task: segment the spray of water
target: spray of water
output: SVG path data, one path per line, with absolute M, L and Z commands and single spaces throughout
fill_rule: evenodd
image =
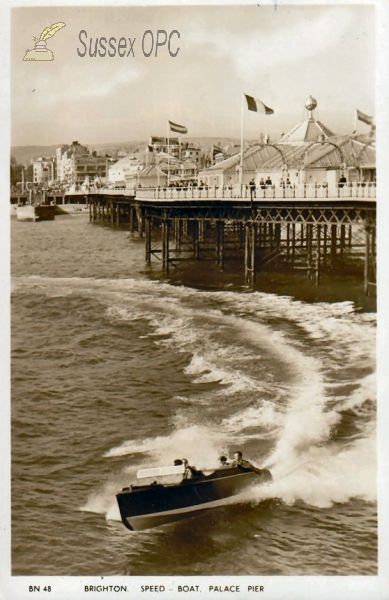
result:
M 137 286 L 131 283 L 131 291 L 137 290 L 136 301 L 122 293 L 128 288 L 117 286 L 115 293 L 115 308 L 110 308 L 108 316 L 114 319 L 148 318 L 151 327 L 149 335 L 163 338 L 154 343 L 165 345 L 174 351 L 191 353 L 191 358 L 185 370 L 195 384 L 218 382 L 225 386 L 221 393 L 238 398 L 230 407 L 230 414 L 215 425 L 211 422 L 200 424 L 191 420 L 189 411 L 178 411 L 174 422 L 166 435 L 126 441 L 106 453 L 105 457 L 128 456 L 142 464 L 168 464 L 184 452 L 199 468 L 216 462 L 218 455 L 233 443 L 273 440 L 272 448 L 262 465 L 271 468 L 274 483 L 252 490 L 249 501 L 275 497 L 287 503 L 301 501 L 322 508 L 354 497 L 375 501 L 376 477 L 375 434 L 368 411 L 358 438 L 336 444 L 330 437 L 345 410 L 354 410 L 356 415 L 363 413 L 367 402 L 375 399 L 375 380 L 372 374 L 354 383 L 357 387 L 352 393 L 335 401 L 331 396 L 331 383 L 339 374 L 340 370 L 363 360 L 366 368 L 373 368 L 372 331 L 374 323 L 370 316 L 354 314 L 351 303 L 312 306 L 293 301 L 288 297 L 277 298 L 264 294 L 237 295 L 227 292 L 212 294 L 213 306 L 217 301 L 224 310 L 207 308 L 211 295 L 183 289 L 172 289 L 142 281 Z M 88 509 L 97 508 L 114 519 L 115 511 L 107 496 L 112 500 L 112 487 L 110 482 L 98 495 L 87 502 Z M 273 318 L 284 319 L 288 326 L 284 332 L 266 323 Z M 261 371 L 261 357 L 274 363 L 274 374 Z M 238 400 L 251 393 L 252 401 L 248 406 Z M 188 409 L 198 401 L 186 398 Z M 253 360 L 258 366 L 258 375 L 253 374 Z M 220 341 L 220 331 L 231 333 Z M 211 403 L 216 394 L 213 390 L 207 400 Z M 275 375 L 285 377 L 282 384 Z M 317 343 L 315 354 L 311 353 Z

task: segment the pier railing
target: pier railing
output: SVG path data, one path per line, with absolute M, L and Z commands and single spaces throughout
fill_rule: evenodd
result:
M 152 200 L 175 200 L 179 201 L 208 199 L 213 200 L 252 200 L 297 199 L 301 200 L 324 199 L 376 199 L 376 184 L 355 182 L 335 185 L 321 184 L 302 184 L 257 186 L 253 192 L 248 186 L 239 184 L 229 187 L 216 187 L 200 186 L 188 188 L 181 187 L 137 188 L 136 193 L 136 198 L 143 201 Z

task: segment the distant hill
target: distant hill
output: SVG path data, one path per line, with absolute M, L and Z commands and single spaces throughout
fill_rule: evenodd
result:
M 15 146 L 11 146 L 11 155 L 16 159 L 18 164 L 23 164 L 27 165 L 30 161 L 42 157 L 54 157 L 56 154 L 56 150 L 62 143 L 45 146 L 41 145 Z M 118 150 L 123 150 L 128 153 L 134 152 L 137 150 L 142 150 L 146 148 L 148 140 L 141 140 L 139 141 L 115 142 L 109 142 L 94 144 L 85 144 L 90 150 L 94 150 L 105 153 L 113 153 Z M 199 145 L 203 152 L 208 151 L 214 145 L 223 147 L 233 143 L 239 146 L 240 140 L 222 137 L 182 137 L 182 145 L 187 143 Z M 79 143 L 85 143 L 81 139 Z
M 33 145 L 29 146 L 15 146 L 11 147 L 11 155 L 16 159 L 18 164 L 28 164 L 32 158 L 34 160 L 40 157 L 50 157 L 55 156 L 56 150 L 59 145 L 51 146 L 38 146 Z
M 28 165 L 30 161 L 42 157 L 54 157 L 56 154 L 56 149 L 62 144 L 44 146 L 42 145 L 18 146 L 11 146 L 11 154 L 16 160 L 18 164 Z M 95 150 L 102 153 L 113 154 L 117 151 L 123 150 L 127 153 L 144 150 L 147 146 L 149 140 L 134 140 L 136 141 L 116 142 L 108 142 L 92 144 L 85 144 L 90 151 Z M 183 145 L 187 143 L 200 146 L 203 153 L 208 152 L 213 145 L 220 147 L 224 147 L 231 144 L 240 145 L 241 140 L 223 137 L 187 137 L 183 136 L 181 139 Z M 369 134 L 354 136 L 360 141 L 364 143 L 370 143 L 375 140 L 370 132 Z M 251 145 L 259 140 L 245 140 L 245 143 Z M 176 135 L 172 133 L 172 137 Z M 80 143 L 84 143 L 81 139 Z

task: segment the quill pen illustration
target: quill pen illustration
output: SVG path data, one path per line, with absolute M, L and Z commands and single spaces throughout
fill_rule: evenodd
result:
M 35 49 L 27 51 L 23 59 L 25 61 L 50 61 L 54 59 L 54 55 L 46 46 L 46 41 L 55 35 L 55 33 L 67 25 L 63 22 L 59 22 L 51 25 L 43 30 L 38 41 L 34 36 L 35 45 Z
M 59 22 L 54 24 L 49 27 L 46 27 L 43 31 L 40 36 L 39 41 L 45 41 L 50 38 L 58 31 L 65 26 L 65 23 L 61 22 Z

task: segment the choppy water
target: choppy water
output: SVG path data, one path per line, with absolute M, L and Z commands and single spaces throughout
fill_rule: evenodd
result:
M 309 304 L 284 296 L 224 288 L 210 291 L 163 283 L 145 271 L 143 243 L 129 239 L 127 233 L 90 225 L 84 214 L 41 223 L 20 223 L 12 218 L 12 570 L 14 575 L 373 575 L 377 573 L 375 314 L 355 311 L 351 302 Z M 266 487 L 254 488 L 238 502 L 179 524 L 132 534 L 120 523 L 114 494 L 129 482 L 139 466 L 170 463 L 175 457 L 186 457 L 199 468 L 216 461 L 219 453 L 231 453 L 239 447 L 249 459 L 272 470 L 274 482 Z

